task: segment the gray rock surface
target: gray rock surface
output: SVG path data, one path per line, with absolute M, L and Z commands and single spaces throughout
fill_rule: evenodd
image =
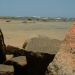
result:
M 36 38 L 32 38 L 28 43 L 25 49 L 25 50 L 29 51 L 38 52 L 42 52 L 52 54 L 56 54 L 58 51 L 62 42 L 60 40 L 54 39 L 50 39 L 47 37 L 34 37 Z

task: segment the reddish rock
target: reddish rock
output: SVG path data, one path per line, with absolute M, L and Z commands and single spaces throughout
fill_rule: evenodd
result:
M 53 61 L 51 62 L 53 63 L 50 63 L 47 69 L 49 70 L 46 71 L 46 75 L 75 75 L 75 23 L 74 23 L 70 30 L 68 32 L 65 38 L 64 44 L 60 49 L 58 53 L 56 55 Z
M 68 47 L 72 49 L 74 49 L 75 47 L 75 23 L 74 21 L 73 25 L 69 31 L 66 35 L 65 40 L 67 48 Z

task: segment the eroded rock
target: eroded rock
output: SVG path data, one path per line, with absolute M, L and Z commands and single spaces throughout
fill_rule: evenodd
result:
M 26 74 L 27 75 L 27 60 L 25 56 L 17 56 L 19 57 L 15 57 L 7 61 L 6 62 L 5 64 L 9 65 L 13 65 L 14 67 L 14 75 L 25 75 Z
M 46 72 L 46 75 L 75 75 L 75 24 L 74 24 L 67 34 L 65 38 L 63 47 L 61 47 L 59 51 L 56 55 L 52 63 L 49 64 L 48 69 Z
M 30 40 L 27 45 L 25 49 L 25 50 L 30 51 L 37 52 L 41 52 L 51 54 L 56 54 L 58 51 L 62 42 L 62 41 L 55 39 L 50 39 L 47 37 L 37 37 L 30 39 Z
M 5 53 L 6 47 L 4 41 L 3 33 L 2 32 L 0 28 L 0 64 L 4 63 L 4 62 L 6 59 Z
M 6 65 L 0 64 L 0 75 L 14 75 L 14 70 L 13 66 Z
M 23 73 L 28 75 L 45 75 L 45 72 L 49 63 L 52 62 L 53 59 L 55 55 L 55 54 L 42 53 L 42 52 L 32 52 L 32 51 L 27 51 L 22 49 L 19 49 L 14 47 L 12 47 L 9 49 L 9 53 L 12 53 L 14 55 L 14 57 L 18 57 L 18 56 L 26 56 L 27 64 L 26 66 L 22 66 L 16 63 L 11 62 L 11 61 L 7 62 L 7 64 L 10 64 L 11 63 L 12 66 L 14 64 L 15 67 L 15 74 L 19 73 L 19 75 L 21 75 Z M 14 48 L 14 52 L 12 51 L 11 50 L 13 50 L 13 48 Z M 20 68 L 20 72 L 18 72 Z M 12 49 L 10 50 L 10 49 Z

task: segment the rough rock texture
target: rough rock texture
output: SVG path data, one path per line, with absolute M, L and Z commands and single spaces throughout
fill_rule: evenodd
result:
M 56 54 L 59 49 L 62 42 L 62 41 L 55 39 L 50 39 L 47 37 L 43 37 L 39 36 L 41 37 L 37 37 L 30 39 L 30 40 L 27 45 L 25 49 L 25 50 L 29 51 L 38 52 L 36 51 L 41 52 L 52 54 Z
M 11 66 L 0 64 L 0 75 L 14 75 L 14 70 L 13 66 Z
M 47 67 L 51 61 L 52 62 L 53 58 L 54 58 L 55 54 L 41 53 L 41 52 L 31 52 L 31 51 L 26 51 L 27 50 L 19 49 L 20 48 L 12 47 L 11 45 L 10 47 L 7 47 L 7 51 L 9 51 L 9 54 L 13 54 L 14 55 L 14 57 L 17 57 L 17 56 L 26 56 L 26 59 L 27 59 L 27 65 L 26 66 L 22 66 L 18 64 L 10 61 L 5 64 L 8 64 L 8 65 L 13 65 L 15 69 L 15 75 L 25 75 L 26 74 L 26 75 L 45 75 L 45 71 L 46 71 Z M 14 51 L 11 51 L 11 50 L 14 50 Z M 10 50 L 10 49 L 12 49 Z M 9 48 L 10 48 L 10 49 Z M 19 71 L 20 70 L 20 71 Z
M 6 54 L 14 54 L 18 49 L 19 51 L 19 48 L 9 45 L 7 45 L 6 48 Z
M 26 69 L 27 61 L 26 56 L 17 56 L 19 57 L 15 57 L 5 62 L 5 64 L 9 65 L 13 65 L 14 67 L 14 75 L 25 75 L 26 74 L 27 75 L 27 67 Z
M 23 66 L 27 65 L 27 61 L 26 56 L 17 56 L 19 57 L 15 57 L 9 60 L 9 61 L 14 62 L 21 66 Z
M 6 61 L 7 61 L 13 58 L 14 57 L 13 54 L 6 54 Z
M 1 64 L 6 60 L 5 53 L 6 47 L 4 42 L 4 38 L 1 30 L 0 28 L 0 64 Z
M 67 34 L 65 38 L 64 44 L 56 55 L 52 63 L 49 64 L 48 69 L 46 72 L 46 75 L 75 75 L 75 24 L 74 24 Z

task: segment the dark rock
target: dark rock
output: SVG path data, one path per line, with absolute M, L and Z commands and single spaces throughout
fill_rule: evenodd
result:
M 19 48 L 9 45 L 7 45 L 6 48 L 6 54 L 15 54 L 13 53 L 17 50 L 19 50 Z
M 11 20 L 7 20 L 6 22 L 11 22 Z
M 4 41 L 3 33 L 2 32 L 0 28 L 0 64 L 1 64 L 6 60 L 5 53 L 6 47 Z
M 14 67 L 14 75 L 26 75 L 24 74 L 28 75 L 27 72 L 27 61 L 25 56 L 17 56 L 19 57 L 15 57 L 7 61 L 6 62 L 5 64 L 9 65 L 13 65 Z
M 31 52 L 29 53 L 31 54 L 27 55 L 28 69 L 29 73 L 33 75 L 45 75 L 45 72 L 49 63 L 52 62 L 53 59 L 55 55 L 52 54 L 50 55 L 46 53 L 35 53 Z
M 13 63 L 15 65 L 15 74 L 19 73 L 19 75 L 22 75 L 22 73 L 27 74 L 27 75 L 45 75 L 45 72 L 49 63 L 52 62 L 53 59 L 54 59 L 55 54 L 42 53 L 42 52 L 32 52 L 32 51 L 26 51 L 27 50 L 19 49 L 19 48 L 16 48 L 14 49 L 14 52 L 11 51 L 11 50 L 13 50 L 13 49 L 10 50 L 9 53 L 13 53 L 14 57 L 17 57 L 17 56 L 26 56 L 26 59 L 27 59 L 27 65 L 26 66 L 21 66 L 19 64 L 16 63 Z M 10 64 L 10 62 L 8 62 Z M 11 52 L 10 51 L 11 51 Z M 19 70 L 20 70 L 20 71 Z M 20 71 L 21 71 L 21 72 Z M 19 73 L 20 72 L 20 73 Z

